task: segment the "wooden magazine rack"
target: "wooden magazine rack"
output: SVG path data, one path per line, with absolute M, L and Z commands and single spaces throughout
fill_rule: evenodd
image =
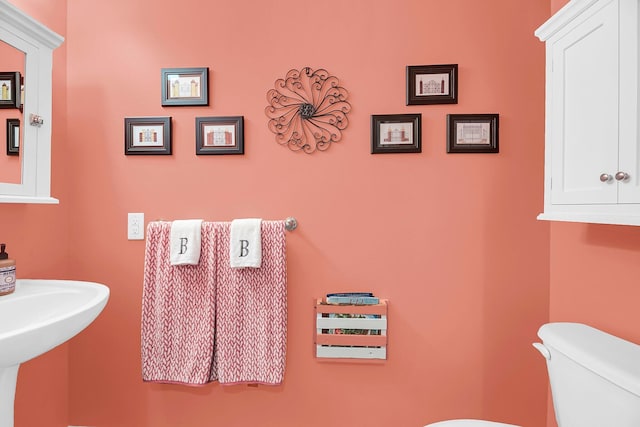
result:
M 315 304 L 316 316 L 316 326 L 315 341 L 317 358 L 336 359 L 387 359 L 387 300 L 380 300 L 380 304 L 370 305 L 340 305 L 326 304 L 319 298 Z

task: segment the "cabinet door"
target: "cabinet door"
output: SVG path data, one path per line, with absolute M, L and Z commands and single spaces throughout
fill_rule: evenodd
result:
M 619 56 L 618 47 L 618 2 L 601 2 L 602 7 L 588 16 L 579 18 L 572 27 L 568 28 L 553 41 L 551 55 L 551 125 L 550 129 L 552 144 L 551 204 L 608 204 L 617 202 L 617 183 L 614 178 L 607 182 L 600 181 L 601 174 L 615 175 L 618 170 Z
M 639 9 L 638 0 L 620 2 L 620 115 L 619 172 L 627 173 L 629 177 L 619 184 L 619 191 L 618 202 L 622 204 L 632 203 L 640 205 L 640 154 L 639 150 L 640 142 L 639 132 L 640 122 L 640 111 L 638 103 L 640 92 L 639 82 L 640 74 L 639 65 L 640 61 L 639 54 Z

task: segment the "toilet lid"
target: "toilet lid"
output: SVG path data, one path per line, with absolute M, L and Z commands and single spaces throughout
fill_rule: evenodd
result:
M 520 427 L 515 425 L 494 422 L 479 420 L 463 419 L 465 420 L 452 420 L 439 422 L 427 425 L 424 427 Z

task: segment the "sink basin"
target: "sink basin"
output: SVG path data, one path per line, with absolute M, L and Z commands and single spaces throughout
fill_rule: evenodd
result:
M 16 280 L 16 289 L 14 293 L 0 297 L 0 368 L 11 366 L 24 362 L 48 351 L 71 338 L 88 326 L 98 315 L 106 305 L 109 295 L 109 289 L 105 286 L 97 283 L 60 280 L 20 280 Z
M 0 427 L 13 427 L 13 407 L 18 367 L 22 363 L 46 352 L 70 339 L 84 329 L 98 316 L 105 306 L 109 297 L 109 288 L 101 284 L 89 282 L 62 280 L 41 280 L 17 279 L 15 293 L 0 297 Z

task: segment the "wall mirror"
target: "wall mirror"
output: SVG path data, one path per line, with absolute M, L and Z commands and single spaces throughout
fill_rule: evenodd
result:
M 0 0 L 0 53 L 3 59 L 0 65 L 0 130 L 0 139 L 3 143 L 0 149 L 0 203 L 58 203 L 50 194 L 51 146 L 52 53 L 64 39 L 5 0 Z M 16 151 L 16 140 L 12 146 L 13 151 L 9 152 L 7 145 L 11 136 L 18 138 Z M 15 118 L 19 120 L 17 131 Z M 7 131 L 11 125 L 11 134 Z
M 4 42 L 0 41 L 0 58 L 2 58 L 2 68 L 0 72 L 0 170 L 0 182 L 16 184 L 21 184 L 21 160 L 19 152 L 22 132 L 21 126 L 24 126 L 22 96 L 22 76 L 24 76 L 25 56 L 23 52 Z M 19 124 L 16 129 L 15 123 Z

